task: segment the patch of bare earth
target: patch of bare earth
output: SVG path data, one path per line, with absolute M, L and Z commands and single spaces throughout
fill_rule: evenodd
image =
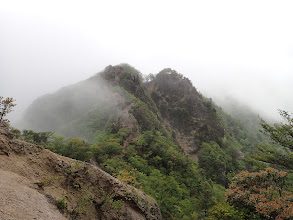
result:
M 32 219 L 42 220 L 53 219 L 66 219 L 59 211 L 56 206 L 52 205 L 47 201 L 46 197 L 37 191 L 29 187 L 29 181 L 25 178 L 14 173 L 7 171 L 0 170 L 0 208 L 0 219 L 7 220 Z

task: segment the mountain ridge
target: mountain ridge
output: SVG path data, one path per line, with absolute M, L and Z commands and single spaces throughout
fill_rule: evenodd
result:
M 242 124 L 224 112 L 210 99 L 206 98 L 196 90 L 189 79 L 169 68 L 163 70 L 157 74 L 148 76 L 147 80 L 143 80 L 140 72 L 127 64 L 123 64 L 116 66 L 109 66 L 103 71 L 84 81 L 84 86 L 71 86 L 68 95 L 57 92 L 51 95 L 50 109 L 46 109 L 42 103 L 48 101 L 48 96 L 35 101 L 27 113 L 27 119 L 36 118 L 46 131 L 51 130 L 68 138 L 53 136 L 47 144 L 48 148 L 60 154 L 77 159 L 86 161 L 93 160 L 104 170 L 114 176 L 141 189 L 155 198 L 162 212 L 163 217 L 167 219 L 174 218 L 195 218 L 196 215 L 204 217 L 208 209 L 218 201 L 222 201 L 224 196 L 224 187 L 228 186 L 230 177 L 249 166 L 243 159 L 248 152 L 254 149 L 255 139 L 251 137 Z M 53 117 L 56 123 L 52 128 L 47 116 Z M 25 121 L 32 124 L 31 129 L 38 130 L 38 125 L 29 120 Z M 81 107 L 82 99 L 91 99 Z M 94 88 L 102 84 L 99 89 Z
M 165 69 L 159 72 L 154 80 L 150 82 L 143 82 L 140 72 L 126 64 L 115 66 L 108 66 L 101 72 L 80 83 L 63 88 L 52 94 L 39 97 L 26 111 L 24 118 L 25 123 L 24 127 L 29 128 L 34 130 L 51 131 L 70 137 L 76 136 L 88 140 L 83 136 L 79 136 L 80 131 L 70 133 L 71 128 L 75 124 L 67 125 L 67 132 L 62 131 L 67 121 L 74 121 L 76 118 L 83 117 L 88 109 L 94 108 L 94 102 L 99 103 L 104 106 L 109 106 L 104 111 L 108 112 L 112 110 L 117 112 L 112 112 L 115 116 L 115 124 L 120 120 L 129 126 L 135 124 L 138 126 L 143 126 L 142 130 L 148 130 L 151 126 L 155 126 L 155 129 L 159 129 L 161 123 L 168 125 L 170 131 L 177 133 L 176 142 L 187 147 L 183 147 L 188 155 L 196 154 L 201 143 L 205 141 L 215 141 L 219 143 L 224 136 L 224 131 L 220 126 L 220 121 L 217 117 L 211 103 L 207 101 L 198 93 L 189 80 L 171 69 Z M 147 120 L 141 119 L 140 108 L 149 109 L 148 113 L 149 117 L 157 118 L 152 125 L 144 124 Z M 175 91 L 172 96 L 176 99 L 173 104 L 170 101 L 173 98 L 166 96 L 167 92 L 171 92 L 173 88 L 178 88 L 182 91 Z M 131 104 L 131 95 L 138 99 L 141 103 Z M 50 125 L 52 118 L 59 118 L 56 120 L 60 125 Z M 47 110 L 42 100 L 46 103 L 51 103 L 49 109 Z M 62 112 L 62 108 L 67 109 L 61 118 L 58 114 Z M 88 90 L 83 87 L 90 88 L 97 91 L 87 93 Z M 83 114 L 75 114 L 70 111 L 83 112 Z M 183 91 L 185 97 L 177 97 Z M 85 99 L 90 101 L 96 100 L 90 104 L 84 101 Z M 126 117 L 131 123 L 126 122 L 122 117 Z M 58 94 L 64 98 L 59 102 Z M 158 96 L 162 89 L 167 89 L 163 93 Z M 118 85 L 123 91 L 115 89 Z M 41 118 L 38 118 L 38 112 L 41 112 Z M 57 106 L 63 106 L 60 111 Z M 169 98 L 169 102 L 165 102 L 166 98 Z M 182 126 L 189 129 L 182 130 Z M 167 83 L 173 81 L 173 85 Z M 187 141 L 190 144 L 182 144 Z M 81 94 L 75 95 L 76 91 Z M 183 112 L 185 106 L 187 111 Z M 80 86 L 83 82 L 85 86 Z M 103 98 L 99 95 L 103 93 Z M 160 84 L 163 80 L 163 86 Z M 165 110 L 168 105 L 168 111 Z M 127 110 L 130 114 L 127 115 Z M 188 137 L 185 136 L 188 132 Z M 68 94 L 61 94 L 66 92 Z

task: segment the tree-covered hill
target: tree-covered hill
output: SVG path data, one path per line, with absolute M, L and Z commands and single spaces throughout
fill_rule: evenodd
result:
M 23 126 L 27 129 L 33 129 L 38 136 L 38 131 L 50 131 L 56 134 L 47 138 L 42 144 L 53 151 L 66 156 L 81 160 L 93 161 L 112 175 L 144 191 L 156 199 L 165 219 L 193 219 L 202 218 L 208 215 L 208 210 L 217 203 L 224 200 L 225 190 L 233 176 L 249 166 L 243 159 L 246 153 L 254 150 L 254 146 L 258 140 L 250 135 L 244 125 L 225 113 L 210 100 L 201 95 L 187 78 L 171 69 L 165 69 L 155 75 L 151 75 L 144 79 L 139 71 L 127 64 L 115 66 L 107 66 L 105 70 L 82 82 L 62 89 L 54 93 L 38 98 L 27 110 L 23 120 Z M 34 135 L 27 132 L 22 134 L 22 138 L 34 142 Z

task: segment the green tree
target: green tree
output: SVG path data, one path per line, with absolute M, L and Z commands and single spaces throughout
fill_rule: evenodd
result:
M 14 137 L 18 139 L 19 138 L 21 137 L 21 131 L 19 129 L 12 127 L 10 127 L 10 131 L 14 136 Z
M 211 142 L 209 143 L 203 143 L 200 151 L 199 152 L 199 161 L 200 167 L 206 172 L 204 172 L 207 177 L 212 179 L 212 180 L 225 186 L 226 185 L 227 187 L 228 181 L 227 175 L 230 170 L 231 172 L 232 164 L 232 159 L 230 155 L 215 142 Z
M 64 137 L 60 136 L 52 135 L 49 140 L 49 142 L 47 146 L 45 147 L 56 153 L 61 154 L 62 154 L 62 151 L 63 153 L 65 146 L 66 148 L 66 141 Z
M 31 143 L 43 145 L 47 145 L 51 136 L 53 135 L 53 132 L 36 132 L 32 130 L 23 130 L 21 137 L 24 140 Z
M 212 207 L 208 212 L 210 216 L 206 219 L 211 220 L 244 220 L 245 218 L 245 213 L 240 209 L 238 209 L 230 205 L 229 203 L 225 202 L 221 202 Z
M 0 124 L 4 122 L 9 122 L 9 120 L 7 119 L 3 119 L 3 117 L 7 115 L 7 114 L 11 112 L 13 107 L 17 105 L 16 104 L 12 102 L 16 101 L 12 98 L 7 97 L 5 100 L 1 95 L 0 98 Z
M 279 110 L 279 113 L 283 119 L 284 123 L 282 122 L 280 123 L 276 123 L 272 126 L 267 123 L 263 120 L 262 121 L 261 125 L 263 129 L 263 133 L 264 133 L 270 137 L 274 142 L 282 146 L 283 147 L 293 150 L 293 119 L 288 112 L 287 112 L 283 110 Z
M 278 146 L 268 146 L 260 145 L 258 154 L 253 155 L 254 158 L 258 160 L 280 166 L 284 168 L 289 170 L 293 170 L 293 152 L 292 154 L 293 146 L 293 119 L 291 115 L 287 112 L 283 110 L 278 110 L 284 122 L 276 123 L 271 125 L 262 120 L 261 125 L 263 129 L 262 132 L 266 135 L 270 137 L 270 139 Z
M 89 147 L 87 143 L 77 138 L 70 138 L 67 142 L 66 146 L 63 152 L 62 151 L 63 155 L 76 159 L 81 160 L 85 160 L 89 158 Z

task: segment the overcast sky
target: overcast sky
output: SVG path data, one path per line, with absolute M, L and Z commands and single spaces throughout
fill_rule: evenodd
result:
M 176 70 L 191 79 L 195 87 L 205 95 L 219 101 L 229 96 L 249 105 L 261 113 L 274 116 L 279 108 L 293 112 L 292 96 L 293 92 L 293 1 L 247 1 L 207 1 L 163 1 L 157 0 L 135 1 L 61 0 L 0 0 L 0 95 L 14 97 L 17 104 L 14 115 L 16 117 L 37 97 L 46 93 L 55 91 L 63 86 L 83 80 L 100 71 L 110 64 L 128 63 L 145 74 L 158 72 L 162 69 L 168 67 Z

